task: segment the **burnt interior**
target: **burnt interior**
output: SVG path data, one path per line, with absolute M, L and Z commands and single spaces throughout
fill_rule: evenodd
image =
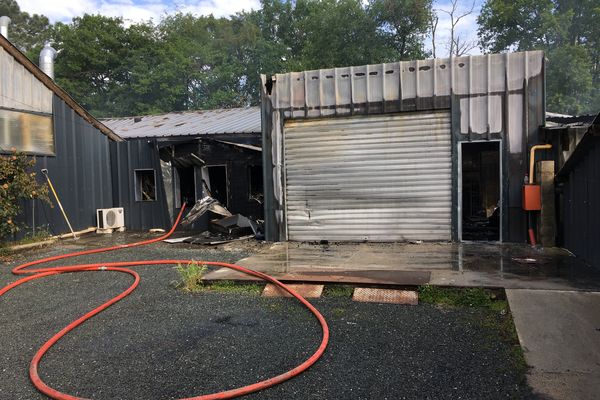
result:
M 212 197 L 217 200 L 223 205 L 227 207 L 228 203 L 227 176 L 227 170 L 226 166 L 207 166 L 208 171 L 210 183 L 210 188 Z
M 462 239 L 478 241 L 498 241 L 500 237 L 500 155 L 499 142 L 475 142 L 462 144 Z
M 190 167 L 182 168 L 177 168 L 179 179 L 179 185 L 180 201 L 179 205 L 186 204 L 189 206 L 193 206 L 196 200 L 195 192 L 196 193 L 195 185 L 194 166 Z

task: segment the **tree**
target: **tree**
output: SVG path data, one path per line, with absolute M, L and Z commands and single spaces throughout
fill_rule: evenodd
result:
M 440 11 L 446 13 L 450 19 L 450 28 L 449 51 L 449 56 L 460 56 L 465 54 L 476 47 L 476 43 L 466 40 L 465 40 L 458 35 L 456 31 L 458 25 L 462 19 L 472 14 L 475 6 L 475 0 L 469 9 L 461 10 L 458 7 L 458 0 L 452 0 L 450 10 L 439 9 Z
M 395 53 L 389 55 L 391 59 L 402 60 L 420 59 L 426 56 L 424 49 L 424 38 L 433 22 L 435 17 L 432 11 L 432 4 L 431 0 L 372 0 L 369 4 L 370 13 L 377 25 L 384 42 L 389 44 Z M 437 26 L 437 18 L 434 25 Z
M 26 12 L 21 11 L 19 6 L 16 0 L 0 0 L 0 16 L 7 16 L 12 19 L 9 28 L 9 38 L 12 43 L 23 52 L 27 53 L 34 48 L 41 48 L 50 35 L 50 24 L 48 18 L 42 15 L 35 14 L 31 15 Z M 35 59 L 38 57 L 32 57 Z
M 484 50 L 495 52 L 510 50 L 544 50 L 548 58 L 547 73 L 547 99 L 548 109 L 556 112 L 575 113 L 597 112 L 600 105 L 600 91 L 598 87 L 600 80 L 600 0 L 488 0 L 483 6 L 478 20 L 480 44 Z

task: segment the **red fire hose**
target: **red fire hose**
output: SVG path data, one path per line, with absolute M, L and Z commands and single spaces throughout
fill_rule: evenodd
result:
M 96 271 L 115 271 L 130 274 L 134 279 L 133 283 L 123 292 L 69 324 L 44 343 L 35 354 L 30 364 L 29 372 L 30 378 L 37 389 L 46 395 L 54 399 L 65 400 L 83 400 L 82 398 L 63 393 L 50 387 L 43 382 L 38 373 L 39 362 L 48 350 L 65 335 L 81 324 L 132 293 L 141 281 L 138 273 L 126 267 L 145 265 L 158 265 L 187 264 L 193 260 L 153 260 L 84 264 L 34 269 L 25 269 L 31 266 L 37 265 L 52 261 L 73 257 L 151 244 L 168 238 L 175 230 L 185 209 L 183 205 L 181 211 L 170 231 L 158 238 L 129 244 L 82 251 L 73 253 L 50 257 L 19 265 L 11 271 L 15 274 L 22 275 L 29 275 L 0 289 L 0 297 L 12 289 L 26 282 L 47 276 L 71 272 Z M 289 371 L 265 380 L 235 389 L 204 395 L 182 399 L 188 400 L 229 399 L 265 389 L 286 381 L 300 374 L 316 362 L 323 354 L 327 346 L 329 338 L 329 331 L 328 326 L 324 318 L 314 306 L 292 289 L 271 276 L 233 264 L 214 262 L 198 261 L 202 264 L 224 267 L 263 279 L 280 287 L 298 300 L 313 313 L 321 325 L 322 333 L 322 340 L 316 351 L 302 363 Z

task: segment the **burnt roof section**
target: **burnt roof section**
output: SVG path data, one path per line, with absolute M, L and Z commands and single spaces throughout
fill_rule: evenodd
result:
M 149 137 L 201 136 L 206 135 L 231 134 L 259 134 L 261 130 L 261 115 L 259 107 L 249 107 L 247 108 L 240 108 L 175 112 L 156 115 L 103 119 L 103 123 L 118 133 L 121 137 L 129 139 Z
M 59 86 L 35 64 L 8 40 L 4 36 L 0 35 L 0 46 L 18 62 L 49 89 L 66 103 L 73 110 L 86 121 L 99 130 L 111 139 L 115 141 L 123 141 L 123 139 L 109 128 L 93 116 L 78 103 L 63 89 Z

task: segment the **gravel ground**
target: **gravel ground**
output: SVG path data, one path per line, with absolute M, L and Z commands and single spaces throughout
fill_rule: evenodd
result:
M 142 277 L 142 283 L 132 295 L 81 326 L 58 343 L 41 362 L 41 377 L 52 387 L 70 394 L 95 399 L 174 399 L 234 388 L 276 375 L 298 364 L 314 352 L 321 338 L 318 324 L 311 314 L 291 299 L 264 299 L 254 295 L 210 292 L 187 294 L 173 288 L 178 275 L 172 267 L 136 267 Z M 533 395 L 515 368 L 510 346 L 497 338 L 497 332 L 481 323 L 485 316 L 480 309 L 442 309 L 427 305 L 407 306 L 354 303 L 349 298 L 327 297 L 312 301 L 330 324 L 331 340 L 326 353 L 309 371 L 279 386 L 246 397 L 253 399 L 471 399 L 529 398 Z M 121 291 L 130 284 L 130 276 L 112 272 L 91 272 L 54 276 L 27 283 L 0 298 L 0 399 L 45 399 L 30 383 L 27 372 L 31 357 L 43 342 L 75 318 Z M 79 258 L 80 263 L 124 259 L 187 258 L 233 262 L 248 255 L 247 250 L 237 251 L 232 247 L 207 249 L 199 246 L 159 244 L 140 248 Z M 56 246 L 19 255 L 17 262 L 82 249 L 85 243 Z M 10 273 L 14 262 L 0 266 L 0 286 L 17 279 Z M 129 236 L 127 241 L 140 240 Z

